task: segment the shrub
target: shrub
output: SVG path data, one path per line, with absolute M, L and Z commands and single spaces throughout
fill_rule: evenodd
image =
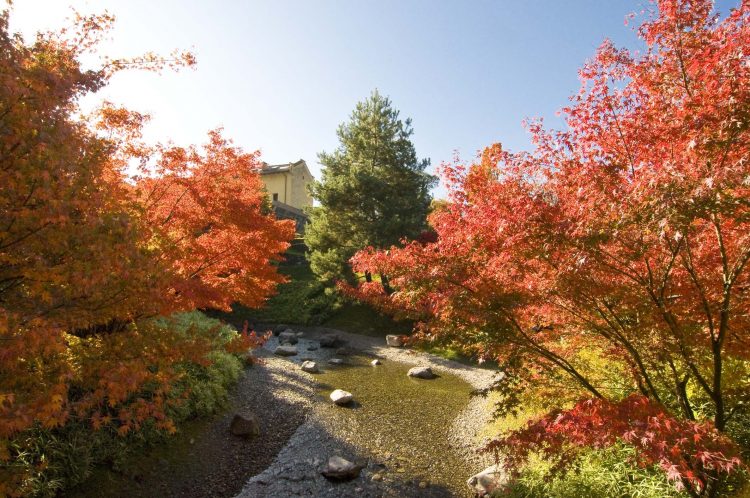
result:
M 641 467 L 635 465 L 636 451 L 632 446 L 618 445 L 605 449 L 596 450 L 590 449 L 581 454 L 571 470 L 563 475 L 554 474 L 551 470 L 551 464 L 540 458 L 533 458 L 524 468 L 520 476 L 505 496 L 529 498 L 542 497 L 546 498 L 613 497 L 654 498 L 684 497 L 689 495 L 676 491 L 663 472 L 651 467 Z
M 230 327 L 197 311 L 148 321 L 137 326 L 138 332 L 144 336 L 152 334 L 167 338 L 170 346 L 180 349 L 186 341 L 203 349 L 199 356 L 179 361 L 172 365 L 173 372 L 159 371 L 153 364 L 146 367 L 154 376 L 163 373 L 172 383 L 167 387 L 154 380 L 147 380 L 139 391 L 130 394 L 124 402 L 110 407 L 95 406 L 95 415 L 71 417 L 63 427 L 45 428 L 38 424 L 14 437 L 9 444 L 10 459 L 0 466 L 0 494 L 13 494 L 28 496 L 50 497 L 87 479 L 95 465 L 106 464 L 117 470 L 140 450 L 164 441 L 176 429 L 174 425 L 191 418 L 208 415 L 222 407 L 227 399 L 229 387 L 238 379 L 244 368 L 239 355 L 228 352 L 241 337 Z M 165 396 L 163 413 L 153 412 L 134 423 L 136 430 L 122 431 L 123 421 L 116 418 L 118 413 L 136 412 L 161 395 Z M 112 366 L 126 360 L 108 353 L 103 360 Z M 73 395 L 85 398 L 84 385 L 71 387 Z M 78 343 L 72 346 L 83 348 L 100 347 Z M 95 422 L 99 429 L 91 430 Z

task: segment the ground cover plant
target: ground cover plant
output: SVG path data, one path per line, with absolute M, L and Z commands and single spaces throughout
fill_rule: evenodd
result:
M 373 281 L 351 292 L 383 309 L 420 320 L 423 338 L 446 337 L 482 358 L 499 360 L 507 376 L 496 388 L 503 394 L 500 410 L 511 413 L 531 390 L 549 413 L 495 439 L 487 448 L 507 454 L 505 464 L 511 471 L 520 469 L 534 455 L 542 454 L 561 473 L 590 448 L 610 448 L 624 443 L 636 448 L 634 464 L 659 467 L 676 488 L 694 496 L 712 496 L 732 490 L 731 476 L 742 469 L 742 444 L 747 441 L 748 361 L 748 262 L 750 258 L 749 180 L 750 68 L 748 61 L 750 6 L 744 1 L 722 19 L 712 12 L 712 1 L 666 0 L 655 2 L 638 30 L 646 50 L 639 53 L 617 48 L 607 40 L 580 70 L 581 90 L 562 111 L 568 129 L 548 130 L 538 120 L 527 123 L 537 148 L 530 153 L 511 153 L 498 144 L 488 147 L 474 164 L 446 164 L 441 171 L 450 197 L 429 219 L 438 236 L 435 242 L 412 242 L 386 251 L 364 250 L 353 257 L 354 271 L 387 274 L 394 293 Z

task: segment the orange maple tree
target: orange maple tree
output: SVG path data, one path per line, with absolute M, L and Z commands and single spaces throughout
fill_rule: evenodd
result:
M 154 418 L 163 429 L 172 429 L 164 410 L 178 375 L 173 367 L 181 361 L 206 362 L 207 339 L 172 333 L 169 328 L 138 320 L 198 308 L 227 308 L 234 301 L 258 307 L 282 279 L 274 267 L 295 232 L 293 222 L 277 220 L 265 207 L 257 154 L 246 154 L 213 131 L 204 149 L 145 145 L 140 133 L 147 116 L 106 103 L 92 115 L 82 116 L 78 104 L 81 97 L 101 89 L 116 72 L 134 67 L 147 70 L 194 65 L 192 54 L 176 52 L 166 59 L 153 54 L 126 60 L 105 58 L 98 69 L 83 69 L 79 58 L 92 51 L 114 21 L 110 15 L 76 17 L 72 27 L 57 33 L 40 34 L 31 45 L 8 31 L 9 12 L 0 15 L 0 462 L 11 459 L 10 440 L 32 426 L 55 428 L 72 420 L 89 420 L 96 428 L 107 422 L 123 433 L 139 428 L 143 421 Z M 20 477 L 0 471 L 0 494 L 17 492 Z M 245 334 L 230 346 L 234 351 L 257 343 Z M 151 390 L 147 399 L 136 396 L 145 384 Z M 137 177 L 132 175 L 133 164 L 140 165 Z

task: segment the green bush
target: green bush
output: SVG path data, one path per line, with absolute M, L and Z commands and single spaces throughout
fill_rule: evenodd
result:
M 96 465 L 106 465 L 120 472 L 127 472 L 129 460 L 137 457 L 137 452 L 165 441 L 170 434 L 156 427 L 154 421 L 145 421 L 138 430 L 121 437 L 112 426 L 106 426 L 94 431 L 88 420 L 71 419 L 65 426 L 54 429 L 33 428 L 18 435 L 10 443 L 17 457 L 0 467 L 0 472 L 22 471 L 28 476 L 22 487 L 26 495 L 40 497 L 51 497 L 86 480 Z M 196 335 L 210 339 L 213 348 L 205 354 L 209 362 L 206 366 L 188 362 L 178 363 L 177 368 L 182 375 L 174 388 L 175 398 L 186 391 L 187 397 L 167 411 L 167 415 L 177 424 L 191 418 L 212 414 L 225 404 L 231 387 L 243 372 L 243 360 L 223 349 L 237 334 L 236 330 L 198 312 L 190 312 L 155 320 L 156 325 L 182 334 L 187 341 Z M 146 390 L 133 397 L 148 397 L 150 393 Z
M 522 471 L 521 476 L 514 482 L 509 494 L 497 495 L 518 498 L 570 498 L 591 497 L 624 498 L 654 498 L 687 497 L 687 494 L 676 491 L 673 484 L 669 482 L 661 470 L 653 467 L 643 468 L 635 463 L 635 448 L 625 445 L 619 445 L 611 448 L 586 450 L 576 461 L 571 469 L 563 475 L 551 475 L 549 462 L 539 459 L 531 460 Z

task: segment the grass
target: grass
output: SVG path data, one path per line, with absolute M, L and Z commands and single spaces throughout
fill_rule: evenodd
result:
M 279 266 L 279 272 L 289 277 L 289 281 L 278 286 L 278 292 L 268 300 L 265 307 L 258 309 L 252 309 L 236 304 L 231 313 L 211 312 L 212 315 L 240 326 L 246 320 L 252 324 L 273 324 L 282 323 L 292 325 L 319 325 L 359 334 L 382 337 L 388 334 L 409 334 L 413 328 L 411 322 L 398 322 L 387 316 L 379 313 L 366 305 L 346 300 L 332 289 L 319 282 L 311 270 L 308 263 L 301 258 L 304 253 L 304 246 L 296 242 L 287 252 L 287 261 Z

